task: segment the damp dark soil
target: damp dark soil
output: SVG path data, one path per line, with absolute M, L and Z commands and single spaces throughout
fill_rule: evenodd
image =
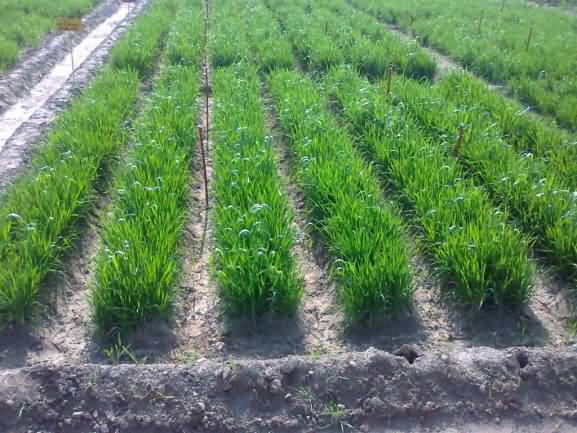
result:
M 127 365 L 108 366 L 89 364 L 47 363 L 0 373 L 0 431 L 13 432 L 211 432 L 487 432 L 568 432 L 577 430 L 577 348 L 561 351 L 475 348 L 452 353 L 432 352 L 418 354 L 412 364 L 402 355 L 397 356 L 374 349 L 362 352 L 316 357 L 292 356 L 274 360 L 230 360 L 225 362 L 202 359 L 189 364 Z

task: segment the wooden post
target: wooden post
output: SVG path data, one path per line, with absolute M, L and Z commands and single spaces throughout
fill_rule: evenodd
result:
M 459 125 L 459 130 L 457 140 L 453 148 L 453 156 L 457 158 L 458 156 L 459 158 L 461 148 L 464 140 L 464 131 L 465 129 L 463 124 Z
M 208 65 L 209 64 L 205 63 L 204 78 L 205 84 L 204 82 L 205 92 L 205 109 L 206 129 L 205 134 L 207 150 L 209 147 L 209 133 L 210 129 L 209 106 L 209 93 L 211 92 L 208 75 Z
M 199 144 L 201 149 L 201 153 L 203 169 L 204 184 L 205 194 L 205 208 L 208 209 L 209 207 L 208 183 L 207 169 L 206 162 L 205 149 L 203 133 L 203 129 L 202 125 L 198 125 L 198 136 Z
M 72 79 L 73 83 L 75 83 L 75 73 L 74 54 L 74 50 L 73 41 L 70 41 L 70 53 L 71 57 Z
M 386 94 L 388 98 L 390 96 L 391 84 L 393 72 L 393 66 L 391 63 L 388 68 L 387 75 L 387 83 Z
M 481 34 L 482 29 L 482 25 L 484 17 L 484 11 L 483 9 L 479 18 L 478 25 L 478 34 Z
M 533 33 L 533 26 L 531 26 L 529 32 L 528 37 L 526 43 L 526 51 L 529 51 L 531 41 Z

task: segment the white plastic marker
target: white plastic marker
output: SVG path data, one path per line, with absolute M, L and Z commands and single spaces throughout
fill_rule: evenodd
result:
M 37 85 L 33 87 L 29 94 L 7 109 L 0 117 L 0 150 L 2 150 L 10 138 L 22 124 L 26 122 L 34 113 L 44 105 L 53 94 L 57 92 L 72 74 L 72 57 L 69 52 L 66 57 L 51 70 Z M 90 32 L 74 49 L 77 66 L 81 65 L 91 54 L 112 32 L 128 15 L 129 11 L 124 7 L 119 7 L 115 13 Z

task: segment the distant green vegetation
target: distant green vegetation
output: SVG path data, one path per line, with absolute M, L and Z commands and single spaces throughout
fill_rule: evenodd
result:
M 55 18 L 60 16 L 73 17 L 79 17 L 90 11 L 99 0 L 0 0 L 0 73 L 15 64 L 21 51 L 25 48 L 37 45 L 47 33 L 55 29 Z
M 573 129 L 577 128 L 577 44 L 577 18 L 554 8 L 542 8 L 531 6 L 525 0 L 458 0 L 353 0 L 354 4 L 372 13 L 387 22 L 414 33 L 422 44 L 432 46 L 460 61 L 463 65 L 492 82 L 505 82 L 512 93 L 541 112 L 552 115 L 560 125 Z

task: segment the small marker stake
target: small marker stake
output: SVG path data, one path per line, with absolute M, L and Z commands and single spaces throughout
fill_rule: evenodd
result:
M 209 109 L 209 93 L 211 92 L 209 84 L 208 73 L 208 65 L 209 64 L 205 63 L 204 71 L 205 91 L 205 107 L 206 129 L 206 145 L 208 150 L 209 142 L 209 132 L 210 128 Z
M 453 156 L 457 158 L 458 156 L 459 158 L 461 148 L 464 140 L 464 129 L 465 131 L 464 125 L 461 124 L 459 127 L 459 131 L 458 136 L 456 143 L 453 148 Z
M 127 3 L 128 10 L 129 14 L 133 9 L 136 2 L 136 0 L 121 0 L 125 3 Z
M 204 144 L 203 129 L 202 125 L 198 125 L 198 135 L 201 152 L 203 168 L 204 185 L 205 193 L 205 208 L 208 209 L 209 207 L 208 184 L 208 180 L 206 162 L 205 151 Z
M 484 17 L 484 11 L 483 9 L 479 18 L 478 25 L 478 33 L 481 34 L 482 29 L 482 25 Z
M 393 64 L 389 65 L 387 73 L 387 85 L 386 92 L 387 98 L 390 94 L 391 87 L 391 83 L 393 72 Z
M 529 51 L 531 41 L 533 33 L 533 26 L 531 26 L 529 32 L 528 37 L 526 43 L 526 51 Z
M 72 70 L 71 73 L 73 83 L 75 83 L 75 73 L 74 54 L 74 48 L 71 40 L 70 43 L 70 47 L 71 65 Z

